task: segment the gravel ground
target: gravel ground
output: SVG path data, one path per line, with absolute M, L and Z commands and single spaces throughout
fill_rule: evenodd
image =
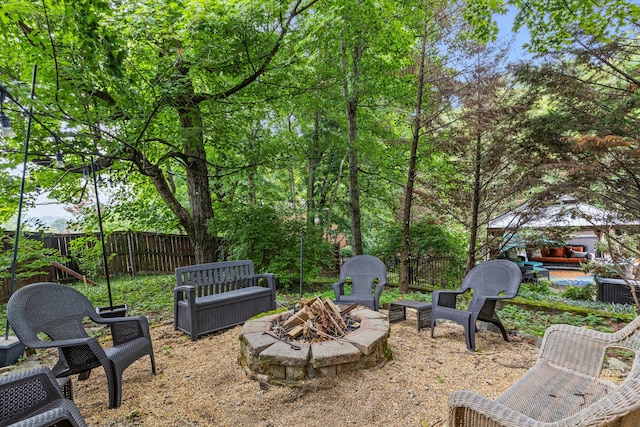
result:
M 534 344 L 513 336 L 511 342 L 504 342 L 499 334 L 483 330 L 477 334 L 475 354 L 466 350 L 462 327 L 451 322 L 436 326 L 436 337 L 432 339 L 428 328 L 417 332 L 412 310 L 408 310 L 407 321 L 392 324 L 388 342 L 394 357 L 382 367 L 350 373 L 337 378 L 313 380 L 294 388 L 261 384 L 248 378 L 238 362 L 240 327 L 202 337 L 196 342 L 191 342 L 186 334 L 174 331 L 170 323 L 151 328 L 158 373 L 155 377 L 151 372 L 148 357 L 136 362 L 124 372 L 122 407 L 109 411 L 107 388 L 103 370 L 95 369 L 89 380 L 80 382 L 73 378 L 74 401 L 90 426 L 392 426 L 428 426 L 445 425 L 448 396 L 457 389 L 473 390 L 490 398 L 496 398 L 536 362 L 536 350 Z M 56 361 L 51 357 L 42 361 L 48 365 Z

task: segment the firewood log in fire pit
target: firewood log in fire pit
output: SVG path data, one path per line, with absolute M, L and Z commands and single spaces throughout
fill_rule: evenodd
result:
M 300 309 L 290 317 L 283 323 L 281 328 L 288 337 L 292 339 L 300 338 L 301 334 L 305 341 L 316 342 L 331 339 L 338 339 L 346 335 L 349 331 L 345 317 L 358 304 L 353 304 L 342 311 L 328 298 L 322 300 L 319 296 L 309 299 L 302 298 Z M 359 326 L 351 324 L 352 328 Z

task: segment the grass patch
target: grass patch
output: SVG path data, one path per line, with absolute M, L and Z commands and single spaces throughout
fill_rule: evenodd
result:
M 499 311 L 499 315 L 507 329 L 520 331 L 540 337 L 551 324 L 562 323 L 589 327 L 604 331 L 612 331 L 611 323 L 628 322 L 635 317 L 634 307 L 616 304 L 610 304 L 593 301 L 575 301 L 545 289 L 524 288 L 524 292 Z M 173 315 L 173 291 L 175 287 L 175 279 L 173 275 L 141 275 L 134 279 L 122 276 L 111 279 L 113 305 L 127 304 L 130 315 L 147 315 L 151 321 L 165 320 Z M 106 283 L 103 278 L 96 287 L 79 283 L 69 285 L 84 293 L 96 308 L 110 305 Z M 415 291 L 402 295 L 398 287 L 385 287 L 379 304 L 383 307 L 394 301 L 405 300 L 431 301 L 431 293 Z M 332 285 L 337 278 L 324 278 L 315 281 L 312 287 L 313 291 L 304 293 L 302 297 L 309 298 L 317 296 L 334 300 Z M 285 293 L 278 289 L 276 299 L 280 310 L 291 308 L 299 299 L 299 293 Z M 0 321 L 3 327 L 6 323 L 6 304 L 0 304 Z M 351 292 L 347 284 L 346 293 Z

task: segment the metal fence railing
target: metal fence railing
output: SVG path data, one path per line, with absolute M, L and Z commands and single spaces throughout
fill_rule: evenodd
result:
M 465 267 L 464 260 L 460 260 L 453 257 L 434 257 L 418 256 L 410 259 L 409 284 L 410 287 L 427 289 L 447 289 L 459 287 L 464 276 Z M 399 284 L 400 280 L 400 260 L 396 257 L 390 258 L 381 258 L 387 267 L 387 282 L 393 284 Z M 342 256 L 340 260 L 340 265 L 348 258 Z
M 410 259 L 409 282 L 409 286 L 419 288 L 426 288 L 430 289 L 435 288 L 441 289 L 446 288 L 457 288 L 460 284 L 463 277 L 465 268 L 464 263 L 452 257 L 414 257 Z M 400 262 L 398 258 L 384 260 L 387 267 L 387 281 L 391 283 L 399 283 L 400 279 Z

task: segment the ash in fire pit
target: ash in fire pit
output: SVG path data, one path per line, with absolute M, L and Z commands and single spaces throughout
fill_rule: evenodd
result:
M 389 333 L 389 323 L 384 315 L 361 306 L 336 305 L 328 299 L 313 298 L 301 301 L 301 309 L 250 320 L 245 323 L 240 336 L 241 346 L 239 360 L 250 378 L 267 383 L 293 385 L 302 381 L 324 376 L 334 377 L 343 372 L 380 366 L 392 357 L 387 344 Z

